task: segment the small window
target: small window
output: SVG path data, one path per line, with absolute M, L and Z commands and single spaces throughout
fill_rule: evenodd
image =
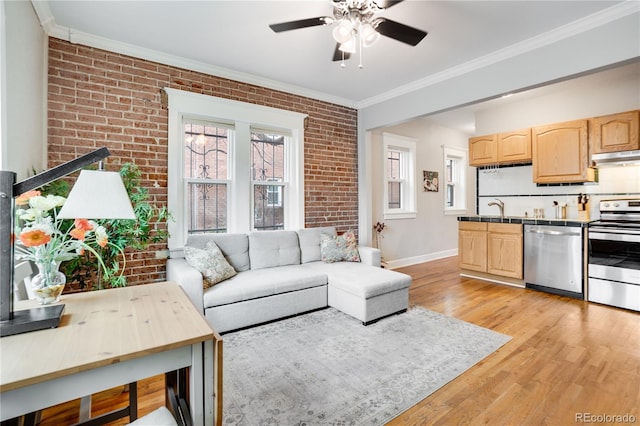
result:
M 467 152 L 463 149 L 451 147 L 444 147 L 444 166 L 446 182 L 445 201 L 444 210 L 446 214 L 457 214 L 462 212 L 466 212 L 466 200 L 467 196 L 466 191 L 466 176 Z
M 386 133 L 383 134 L 384 156 L 384 218 L 389 219 L 416 218 L 416 191 L 415 162 L 416 142 L 412 139 Z

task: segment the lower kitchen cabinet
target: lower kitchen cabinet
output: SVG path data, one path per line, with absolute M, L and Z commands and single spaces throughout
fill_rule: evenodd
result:
M 475 222 L 460 221 L 459 226 L 459 265 L 461 269 L 486 273 L 498 276 L 523 279 L 523 236 L 522 225 L 518 224 Z
M 487 273 L 519 279 L 523 279 L 523 234 L 522 225 L 516 224 L 489 223 L 487 242 L 488 246 Z
M 459 265 L 461 269 L 466 269 L 481 272 L 487 272 L 487 222 L 459 222 Z

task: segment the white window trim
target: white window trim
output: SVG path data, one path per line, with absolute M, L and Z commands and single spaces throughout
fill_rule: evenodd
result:
M 287 199 L 285 229 L 296 229 L 304 227 L 304 121 L 307 115 L 279 109 L 226 99 L 169 88 L 165 88 L 168 98 L 168 208 L 175 220 L 168 223 L 169 238 L 168 245 L 170 250 L 179 250 L 183 247 L 188 235 L 186 227 L 184 186 L 181 174 L 183 165 L 183 128 L 182 124 L 184 116 L 208 121 L 232 124 L 235 131 L 234 145 L 230 157 L 229 179 L 232 181 L 228 188 L 230 196 L 227 232 L 249 232 L 252 225 L 250 159 L 250 143 L 251 129 L 256 127 L 279 130 L 291 135 L 288 154 L 285 160 L 290 162 L 285 167 L 288 174 Z
M 467 149 L 443 145 L 443 170 L 446 175 L 446 167 L 447 159 L 454 158 L 459 161 L 461 166 L 458 170 L 460 174 L 459 179 L 459 185 L 462 188 L 458 198 L 459 203 L 451 207 L 447 206 L 447 198 L 445 192 L 443 199 L 444 215 L 455 215 L 464 214 L 468 212 L 467 203 L 468 188 L 467 175 L 468 153 Z M 444 178 L 444 190 L 446 191 L 447 180 L 445 175 Z
M 416 169 L 416 139 L 401 136 L 385 132 L 382 134 L 383 138 L 383 171 L 382 175 L 383 199 L 383 217 L 385 220 L 417 218 L 416 203 L 417 184 Z M 387 152 L 391 149 L 396 149 L 406 153 L 405 170 L 404 178 L 406 182 L 405 189 L 402 200 L 404 207 L 397 209 L 390 209 L 388 206 L 388 167 Z

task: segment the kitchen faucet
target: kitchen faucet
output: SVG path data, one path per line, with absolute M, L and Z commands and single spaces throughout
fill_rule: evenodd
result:
M 497 203 L 493 201 L 488 203 L 488 206 L 498 206 L 500 210 L 500 215 L 503 219 L 504 215 L 504 202 L 496 198 Z

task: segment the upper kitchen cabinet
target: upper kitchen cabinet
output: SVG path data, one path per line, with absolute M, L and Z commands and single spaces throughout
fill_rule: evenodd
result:
M 493 135 L 474 137 L 469 139 L 469 166 L 481 166 L 493 164 L 496 164 L 498 160 L 497 135 L 493 134 Z
M 524 163 L 533 161 L 532 160 L 531 128 L 497 134 L 497 150 L 498 154 L 497 157 L 498 163 Z
M 593 118 L 589 120 L 589 141 L 591 154 L 616 152 L 640 149 L 640 141 L 639 137 L 640 127 L 640 111 L 630 111 L 626 112 Z
M 593 169 L 589 168 L 588 134 L 588 120 L 571 121 L 532 128 L 532 157 L 533 181 L 537 183 L 558 183 L 585 182 L 594 180 Z

